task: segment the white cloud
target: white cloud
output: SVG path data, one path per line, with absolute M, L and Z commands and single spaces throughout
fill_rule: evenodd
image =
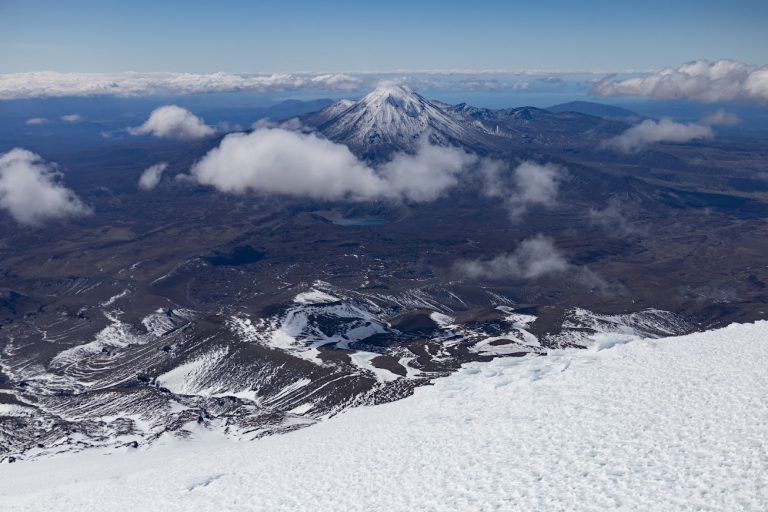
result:
M 440 77 L 428 79 L 417 79 L 403 80 L 413 88 L 439 89 L 446 90 L 458 90 L 479 91 L 484 90 L 497 91 L 512 90 L 510 91 L 530 90 L 531 86 L 530 82 L 524 81 L 505 81 L 494 79 L 487 79 L 472 77 L 468 77 L 457 80 L 444 80 Z
M 704 102 L 732 101 L 737 100 L 763 103 L 768 102 L 768 67 L 758 67 L 731 60 L 720 60 L 714 62 L 699 60 L 682 65 L 678 69 L 668 68 L 649 75 L 620 80 L 610 78 L 597 83 L 592 90 L 593 94 L 601 96 L 639 96 L 662 99 L 690 100 Z
M 151 134 L 157 137 L 165 137 L 181 139 L 196 139 L 212 135 L 214 131 L 211 127 L 207 126 L 201 119 L 185 109 L 174 105 L 168 105 L 157 108 L 153 111 L 146 122 L 139 127 L 127 129 L 131 135 L 138 135 Z
M 381 195 L 386 188 L 384 181 L 352 154 L 347 147 L 318 137 L 313 134 L 304 134 L 281 129 L 259 129 L 249 134 L 236 133 L 225 136 L 219 146 L 208 153 L 192 167 L 191 174 L 199 183 L 212 186 L 221 191 L 230 193 L 261 192 L 303 197 L 312 197 L 325 199 L 364 198 Z
M 61 120 L 72 123 L 78 122 L 82 120 L 81 116 L 77 114 L 67 114 L 69 115 L 65 115 L 61 116 Z
M 309 83 L 315 87 L 335 90 L 348 92 L 358 90 L 362 84 L 362 80 L 354 76 L 343 74 L 322 74 L 309 78 Z
M 621 237 L 641 234 L 645 233 L 645 229 L 633 223 L 626 217 L 625 212 L 627 206 L 618 199 L 613 196 L 608 202 L 605 208 L 601 209 L 593 208 L 589 209 L 589 220 L 591 224 L 602 227 L 610 236 Z M 637 210 L 637 205 L 632 204 L 628 207 L 633 210 Z
M 418 88 L 453 90 L 525 90 L 531 87 L 530 81 L 522 81 L 520 73 L 501 73 L 485 71 L 448 71 L 444 72 L 428 71 L 393 73 L 305 73 L 239 74 L 222 72 L 206 74 L 178 73 L 65 73 L 48 71 L 38 72 L 0 74 L 0 99 L 76 96 L 134 96 L 192 94 L 218 92 L 241 92 L 268 93 L 303 90 L 352 92 L 365 90 L 383 79 L 391 80 Z
M 53 164 L 46 163 L 39 155 L 23 149 L 17 148 L 0 155 L 0 208 L 5 209 L 18 223 L 34 226 L 39 225 L 46 220 L 90 213 L 90 211 L 71 190 L 66 188 L 58 182 L 61 176 Z
M 554 164 L 539 164 L 529 161 L 522 162 L 511 172 L 511 183 L 503 179 L 501 162 L 487 160 L 481 168 L 481 173 L 484 179 L 484 192 L 486 196 L 502 198 L 513 220 L 519 220 L 532 206 L 552 207 L 556 205 L 560 184 L 567 172 L 561 167 Z
M 426 137 L 423 136 L 415 154 L 403 153 L 396 154 L 392 160 L 380 166 L 379 172 L 388 185 L 391 194 L 398 195 L 415 202 L 433 201 L 458 183 L 458 176 L 461 171 L 477 161 L 476 157 L 456 148 L 431 145 Z
M 420 144 L 415 154 L 398 154 L 390 161 L 375 169 L 357 159 L 346 146 L 321 138 L 314 134 L 291 131 L 279 128 L 260 128 L 249 134 L 236 133 L 225 136 L 218 147 L 213 149 L 191 168 L 191 177 L 197 182 L 230 193 L 254 192 L 330 200 L 405 199 L 413 201 L 430 201 L 436 199 L 457 183 L 459 173 L 466 167 L 475 163 L 478 159 L 459 149 L 431 146 L 425 141 Z
M 35 118 L 26 119 L 25 124 L 32 126 L 47 124 L 50 121 L 46 118 L 37 117 Z
M 665 142 L 683 143 L 695 140 L 710 139 L 715 135 L 710 127 L 692 123 L 677 123 L 668 118 L 663 118 L 658 121 L 648 119 L 628 129 L 620 135 L 606 141 L 605 147 L 613 148 L 626 153 L 631 153 L 639 151 L 654 143 Z
M 610 284 L 586 267 L 571 265 L 556 246 L 551 238 L 539 234 L 534 237 L 523 240 L 513 252 L 501 254 L 490 258 L 458 261 L 454 265 L 454 272 L 466 279 L 496 281 L 521 280 L 533 280 L 549 277 L 554 277 L 584 286 L 597 293 L 608 296 L 623 292 L 621 284 Z
M 243 74 L 223 73 L 201 74 L 179 73 L 62 73 L 61 72 L 40 72 L 0 74 L 0 99 L 72 96 L 134 96 L 160 94 L 182 94 L 249 91 L 254 92 L 271 92 L 310 89 L 349 91 L 358 89 L 363 82 L 359 77 L 342 74 Z
M 564 273 L 569 269 L 570 265 L 555 246 L 552 240 L 541 235 L 522 241 L 514 252 L 496 256 L 490 259 L 470 260 L 461 261 L 456 264 L 456 270 L 462 275 L 470 279 L 488 279 L 492 280 L 515 279 L 535 279 L 549 275 L 555 275 Z
M 718 125 L 725 126 L 731 126 L 739 124 L 742 120 L 734 114 L 728 112 L 723 109 L 720 109 L 713 113 L 703 117 L 700 122 L 702 125 L 709 126 L 714 126 Z
M 402 74 L 367 75 L 368 82 L 375 87 L 388 86 L 405 86 L 413 89 L 466 90 L 470 91 L 489 90 L 493 91 L 512 90 L 527 90 L 531 88 L 531 83 L 527 81 L 521 81 L 517 78 L 500 80 L 485 73 L 472 74 L 456 73 L 425 73 L 413 74 L 406 73 Z
M 258 120 L 251 124 L 251 130 L 256 130 L 272 128 L 279 128 L 290 131 L 298 131 L 307 132 L 314 131 L 314 129 L 304 125 L 299 118 L 295 117 L 280 122 L 276 122 L 269 118 L 263 118 Z
M 153 190 L 159 183 L 163 173 L 168 167 L 168 162 L 161 162 L 147 168 L 142 174 L 137 185 L 143 190 Z

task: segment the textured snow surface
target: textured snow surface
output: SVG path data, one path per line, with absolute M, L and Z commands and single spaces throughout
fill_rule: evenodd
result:
M 675 338 L 640 340 L 620 333 L 612 344 L 605 333 L 590 349 L 556 351 L 545 357 L 500 358 L 489 363 L 474 363 L 403 400 L 379 406 L 357 408 L 309 428 L 248 443 L 223 440 L 201 430 L 192 440 L 168 440 L 147 451 L 140 449 L 106 455 L 88 452 L 0 466 L 0 501 L 2 510 L 77 510 L 81 511 L 190 510 L 440 510 L 643 510 L 768 510 L 768 371 L 768 321 Z

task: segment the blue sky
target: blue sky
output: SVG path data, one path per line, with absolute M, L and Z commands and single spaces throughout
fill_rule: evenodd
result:
M 731 58 L 757 65 L 768 64 L 768 0 L 575 1 L 571 0 L 505 1 L 473 0 L 358 2 L 339 0 L 329 3 L 303 0 L 203 2 L 135 1 L 0 1 L 0 73 L 47 70 L 91 72 L 140 71 L 212 72 L 337 71 L 375 71 L 441 69 L 478 69 L 511 70 L 532 69 L 601 71 L 660 68 L 699 58 Z

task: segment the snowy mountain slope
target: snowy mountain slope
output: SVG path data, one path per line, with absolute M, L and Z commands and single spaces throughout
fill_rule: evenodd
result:
M 316 112 L 305 115 L 302 118 L 304 123 L 309 126 L 318 126 L 339 115 L 357 103 L 355 100 L 347 99 L 342 99 L 331 104 Z
M 339 102 L 325 109 L 322 113 L 328 119 L 317 126 L 318 130 L 330 139 L 347 145 L 354 150 L 371 152 L 380 149 L 405 149 L 412 148 L 422 136 L 427 135 L 434 144 L 449 144 L 463 146 L 479 142 L 481 135 L 468 125 L 458 121 L 441 108 L 405 86 L 395 85 L 385 85 L 377 88 L 353 104 Z
M 150 450 L 109 451 L 109 457 L 92 451 L 53 459 L 0 466 L 0 497 L 5 511 L 58 510 L 253 510 L 255 505 L 267 510 L 531 510 L 593 510 L 664 511 L 719 510 L 762 511 L 768 507 L 768 446 L 764 432 L 768 411 L 764 396 L 768 389 L 768 321 L 673 338 L 650 340 L 618 338 L 589 350 L 561 350 L 544 357 L 507 358 L 485 363 L 474 363 L 403 400 L 379 406 L 354 409 L 310 428 L 245 444 L 224 440 L 189 425 L 200 437 L 189 441 L 166 439 Z

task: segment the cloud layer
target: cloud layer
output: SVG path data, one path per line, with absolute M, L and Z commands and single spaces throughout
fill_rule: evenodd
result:
M 454 268 L 462 275 L 470 279 L 502 280 L 507 279 L 535 279 L 550 275 L 562 274 L 568 270 L 570 265 L 555 246 L 553 241 L 549 238 L 540 235 L 525 240 L 511 253 L 499 255 L 491 259 L 459 261 Z
M 0 99 L 73 96 L 135 96 L 161 94 L 181 94 L 248 91 L 253 92 L 272 92 L 302 89 L 316 89 L 346 91 L 358 89 L 362 81 L 358 78 L 342 74 L 243 74 L 223 73 L 201 74 L 179 73 L 63 73 L 48 72 L 0 74 Z
M 149 191 L 155 188 L 159 183 L 163 173 L 168 167 L 168 162 L 161 162 L 147 168 L 142 174 L 139 180 L 138 185 L 140 189 Z
M 665 142 L 683 143 L 695 140 L 710 139 L 715 135 L 709 126 L 692 123 L 679 123 L 667 118 L 663 118 L 659 121 L 648 119 L 628 129 L 618 136 L 608 140 L 605 144 L 606 147 L 611 148 L 627 153 L 637 152 L 654 143 Z
M 142 135 L 151 134 L 157 137 L 174 138 L 188 140 L 206 137 L 215 133 L 214 129 L 206 125 L 201 119 L 185 109 L 174 105 L 167 105 L 155 109 L 150 115 L 147 121 L 138 127 L 127 129 L 131 135 Z
M 202 74 L 180 73 L 66 73 L 50 72 L 37 72 L 0 74 L 0 99 L 76 96 L 132 96 L 189 94 L 219 92 L 242 92 L 269 93 L 302 90 L 349 92 L 366 90 L 382 79 L 393 80 L 418 88 L 461 90 L 524 90 L 530 88 L 530 82 L 522 80 L 519 73 L 463 72 L 366 73 L 291 73 L 251 74 L 220 73 Z
M 434 200 L 456 184 L 460 171 L 478 161 L 476 157 L 456 148 L 434 147 L 423 141 L 415 154 L 398 154 L 390 161 L 375 169 L 358 160 L 347 147 L 319 137 L 311 133 L 301 133 L 278 128 L 261 128 L 248 134 L 238 133 L 227 135 L 218 146 L 205 155 L 191 170 L 191 177 L 199 183 L 212 186 L 223 192 L 234 193 L 257 192 L 329 200 L 343 199 L 360 200 L 383 198 L 394 199 L 405 199 L 417 202 Z
M 530 161 L 521 162 L 511 173 L 511 181 L 504 179 L 502 171 L 503 167 L 499 162 L 489 161 L 482 166 L 481 171 L 484 181 L 484 192 L 486 196 L 491 197 L 502 198 L 512 220 L 518 221 L 532 206 L 552 207 L 556 205 L 560 185 L 566 174 L 566 170 L 556 164 L 540 164 Z
M 683 100 L 690 100 L 709 103 L 713 102 L 738 100 L 762 103 L 768 102 L 768 67 L 758 67 L 731 60 L 720 60 L 714 62 L 699 60 L 682 65 L 676 69 L 668 68 L 649 75 L 620 80 L 610 79 L 599 82 L 592 90 L 592 94 L 603 96 L 640 96 L 658 99 Z
M 38 226 L 47 220 L 86 214 L 90 211 L 73 192 L 59 183 L 61 174 L 57 172 L 54 165 L 44 162 L 40 156 L 27 150 L 17 148 L 0 155 L 0 208 L 4 209 L 18 222 L 23 225 Z

